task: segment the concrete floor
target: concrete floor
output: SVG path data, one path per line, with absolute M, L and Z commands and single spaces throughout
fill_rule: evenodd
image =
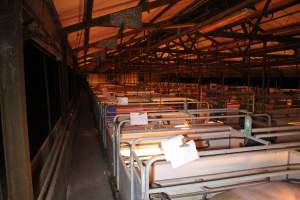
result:
M 73 154 L 72 161 L 71 172 L 68 189 L 67 200 L 113 200 L 112 190 L 109 183 L 109 179 L 107 173 L 107 163 L 105 160 L 101 151 L 98 135 L 93 119 L 93 114 L 92 114 L 87 96 L 88 94 L 82 93 L 80 101 L 79 120 L 78 127 L 75 138 L 73 148 Z

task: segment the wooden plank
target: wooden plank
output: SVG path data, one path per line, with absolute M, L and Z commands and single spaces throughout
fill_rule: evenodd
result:
M 33 194 L 31 170 L 31 165 L 29 153 L 29 148 L 27 122 L 26 105 L 23 58 L 23 41 L 22 26 L 21 22 L 22 18 L 22 1 L 16 0 L 12 0 L 2 2 L 0 12 L 1 19 L 0 22 L 0 88 L 1 95 L 0 96 L 2 127 L 4 148 L 8 195 L 8 199 L 13 200 L 34 200 Z

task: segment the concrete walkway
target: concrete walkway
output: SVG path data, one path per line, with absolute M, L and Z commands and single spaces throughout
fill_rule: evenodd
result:
M 76 134 L 74 142 L 73 149 L 71 172 L 68 189 L 67 200 L 113 200 L 113 196 L 109 182 L 109 179 L 106 173 L 107 169 L 107 163 L 104 159 L 101 150 L 97 131 L 94 124 L 93 117 L 89 103 L 87 95 L 85 92 L 82 92 L 80 99 L 79 118 L 78 128 Z

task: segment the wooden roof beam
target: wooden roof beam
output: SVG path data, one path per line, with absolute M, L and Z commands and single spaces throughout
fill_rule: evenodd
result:
M 269 34 L 270 35 L 265 35 L 249 34 L 234 32 L 216 31 L 218 32 L 213 32 L 208 34 L 208 35 L 218 37 L 223 37 L 236 39 L 249 40 L 253 40 L 270 41 L 274 41 L 286 43 L 296 42 L 300 42 L 300 39 L 296 38 L 289 37 L 283 36 L 276 36 Z
M 86 27 L 97 26 L 111 26 L 110 24 L 111 18 L 111 14 L 114 14 L 112 13 L 106 15 L 98 17 L 92 19 L 89 24 L 84 24 L 86 23 L 82 22 L 65 27 L 63 30 L 65 33 L 69 33 L 81 30 L 81 29 L 85 29 Z M 162 6 L 167 5 L 170 3 L 170 1 L 161 0 L 157 0 L 155 1 L 149 2 L 145 2 L 141 4 L 142 8 L 142 11 L 148 11 L 155 8 Z M 171 2 L 176 2 L 179 0 L 172 0 Z M 124 11 L 124 10 L 120 11 L 115 13 L 118 13 Z
M 221 29 L 225 29 L 227 28 L 236 26 L 241 24 L 242 23 L 247 23 L 251 25 L 255 25 L 248 19 L 253 19 L 258 18 L 261 14 L 265 15 L 269 15 L 273 14 L 277 12 L 288 8 L 299 4 L 299 0 L 293 0 L 291 1 L 287 1 L 278 6 L 273 8 L 270 8 L 266 11 L 262 12 L 258 12 L 252 16 L 243 20 L 235 22 L 231 24 L 226 25 L 226 26 L 221 28 Z M 259 30 L 263 32 L 263 31 L 258 24 L 257 29 Z
M 213 51 L 208 51 L 194 50 L 190 49 L 184 50 L 169 49 L 165 48 L 162 49 L 158 48 L 157 48 L 152 50 L 154 52 L 159 52 L 174 53 L 182 55 L 187 54 L 204 55 L 218 57 L 229 58 L 242 57 L 244 53 L 240 52 L 232 53 Z M 294 55 L 284 55 L 270 54 L 265 56 L 271 57 L 290 58 L 294 57 Z M 259 55 L 255 55 L 254 53 L 253 57 L 257 57 Z M 272 51 L 271 47 L 269 51 Z
M 160 12 L 150 20 L 150 24 L 154 23 L 157 19 L 167 12 L 170 8 L 174 6 L 178 1 L 172 1 L 172 3 L 171 1 L 167 7 L 166 7 Z
M 199 30 L 200 28 L 216 22 L 220 20 L 222 20 L 228 16 L 243 9 L 248 7 L 260 1 L 261 0 L 246 0 L 241 3 L 216 15 L 216 16 L 210 18 L 205 21 L 199 23 L 191 29 L 186 30 L 179 34 L 173 35 L 162 40 L 153 47 L 155 47 L 159 46 L 164 43 L 170 42 L 186 34 L 195 32 Z
M 205 21 L 199 23 L 193 28 L 183 31 L 179 34 L 173 34 L 175 35 L 168 37 L 170 38 L 166 38 L 159 43 L 158 46 L 164 43 L 169 42 L 178 38 L 188 33 L 197 31 L 202 27 L 206 26 L 207 24 L 211 24 L 218 21 L 223 19 L 231 14 L 239 11 L 250 6 L 255 4 L 255 3 L 259 2 L 259 0 L 257 1 L 253 0 L 253 1 L 249 0 L 248 1 L 244 1 L 241 3 L 229 9 L 228 9 L 221 13 Z M 220 30 L 224 30 L 222 29 L 227 28 L 238 25 L 247 21 L 250 19 L 258 18 L 261 14 L 271 14 L 294 5 L 299 4 L 299 0 L 295 0 L 284 4 L 280 6 L 270 9 L 266 11 L 257 12 L 250 16 L 244 19 L 238 20 L 237 21 L 224 26 L 225 27 L 220 27 L 215 30 L 215 31 Z
M 224 11 L 225 12 L 220 13 L 217 15 L 208 19 L 208 20 L 198 23 L 197 25 L 190 29 L 184 31 L 180 33 L 172 34 L 167 35 L 165 38 L 160 38 L 160 40 L 156 41 L 150 45 L 149 45 L 147 49 L 155 48 L 158 47 L 163 44 L 170 42 L 187 34 L 197 32 L 200 28 L 217 22 L 233 14 L 234 13 L 238 12 L 243 9 L 248 7 L 260 1 L 261 0 L 246 0 L 241 3 Z M 131 51 L 136 51 L 133 49 L 126 49 L 126 52 Z
M 300 47 L 300 42 L 297 43 L 281 44 L 264 48 L 254 49 L 248 51 L 247 54 L 248 55 L 254 57 L 259 56 L 263 56 L 265 52 L 266 53 L 269 53 L 286 50 L 292 49 L 296 49 Z M 204 52 L 202 51 L 194 51 L 194 53 L 198 55 L 202 53 L 204 54 L 202 55 L 212 55 L 214 54 L 220 56 L 226 56 L 226 53 L 217 51 Z M 233 53 L 230 53 L 237 57 L 243 57 L 245 54 L 245 52 L 237 52 Z M 127 53 L 126 55 L 121 55 L 123 56 L 117 55 L 117 56 L 121 58 L 123 57 L 127 59 L 130 57 Z M 157 49 L 152 49 L 148 51 L 148 52 L 155 51 L 159 52 L 161 50 Z M 193 53 L 193 51 L 185 50 L 186 51 L 184 52 Z M 109 56 L 108 59 L 112 59 L 115 57 L 113 56 Z M 174 50 L 173 49 L 173 53 L 176 53 L 176 50 Z M 177 52 L 180 52 L 180 50 L 177 50 Z M 138 50 L 138 49 L 139 48 L 135 49 Z M 148 53 L 147 52 L 143 52 L 146 53 Z M 171 51 L 172 51 L 172 50 L 168 50 Z

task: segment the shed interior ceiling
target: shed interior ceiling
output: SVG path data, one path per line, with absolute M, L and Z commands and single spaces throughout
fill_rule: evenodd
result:
M 52 0 L 58 15 L 63 31 L 66 35 L 74 55 L 81 70 L 101 68 L 103 71 L 111 69 L 144 71 L 151 70 L 164 70 L 163 66 L 185 65 L 208 66 L 214 69 L 225 69 L 229 73 L 235 73 L 244 74 L 253 68 L 267 66 L 271 68 L 278 66 L 295 66 L 299 63 L 300 31 L 300 2 L 296 0 L 247 0 L 243 1 L 233 0 L 167 0 L 146 0 L 142 1 L 134 0 Z

